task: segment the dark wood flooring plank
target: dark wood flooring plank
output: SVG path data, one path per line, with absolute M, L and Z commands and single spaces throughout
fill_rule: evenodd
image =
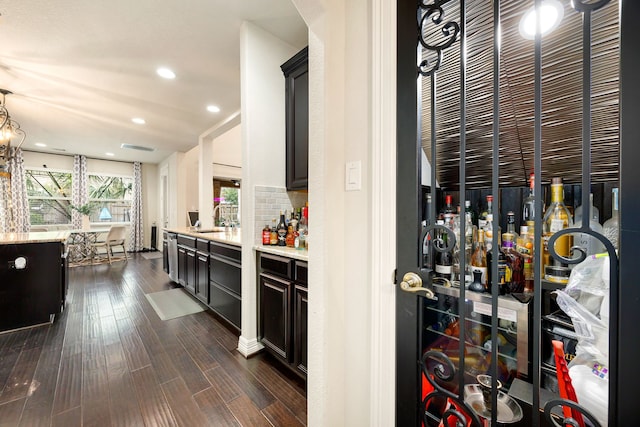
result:
M 285 406 L 281 401 L 277 401 L 262 410 L 263 415 L 266 417 L 273 426 L 302 427 L 307 424 L 301 423 Z
M 5 386 L 0 395 L 0 404 L 26 397 L 28 393 L 33 386 L 33 378 L 42 349 L 42 347 L 37 347 L 27 350 L 23 350 L 20 354 L 17 360 Z
M 110 407 L 108 398 L 105 400 L 94 400 L 87 402 L 83 402 L 82 407 L 82 427 L 98 427 L 111 426 Z
M 120 337 L 125 353 L 130 370 L 133 371 L 150 365 L 151 362 L 142 342 L 136 330 L 134 325 L 129 318 L 125 318 L 117 320 L 117 324 Z
M 211 354 L 207 352 L 205 348 L 201 345 L 198 339 L 189 331 L 184 331 L 183 333 L 179 333 L 177 336 L 180 341 L 191 357 L 201 370 L 204 371 L 217 367 L 218 363 Z
M 208 425 L 220 427 L 234 427 L 240 425 L 228 408 L 214 386 L 193 396 L 200 410 L 204 413 L 208 420 Z
M 25 402 L 25 398 L 17 399 L 6 403 L 0 404 L 0 427 L 13 427 L 18 425 L 20 421 L 21 416 Z
M 26 404 L 19 424 L 20 427 L 50 427 L 52 418 L 51 416 L 53 404 L 53 397 L 50 402 L 34 404 L 28 406 Z
M 67 411 L 80 405 L 81 401 L 82 373 L 82 355 L 78 354 L 70 357 L 64 357 L 61 359 L 60 366 L 56 388 L 54 403 L 54 415 Z
M 55 350 L 45 350 L 43 347 L 33 378 L 33 383 L 34 387 L 30 390 L 25 407 L 25 411 L 30 411 L 34 408 L 41 406 L 48 406 L 49 418 L 52 408 L 59 371 L 61 356 L 61 349 Z
M 79 406 L 56 415 L 52 419 L 52 427 L 82 427 L 81 410 Z
M 122 371 L 109 371 L 110 410 L 110 415 L 112 426 L 117 427 L 144 426 L 144 419 L 136 395 L 132 378 L 129 371 L 124 370 Z
M 152 368 L 149 366 L 132 372 L 133 381 L 145 422 L 145 424 L 153 426 L 171 426 L 176 425 L 176 420 L 157 380 Z
M 237 398 L 242 394 L 242 390 L 224 370 L 223 368 L 219 367 L 205 372 L 205 374 L 211 384 L 221 397 L 225 403 L 227 403 Z
M 242 426 L 261 427 L 273 427 L 247 395 L 242 395 L 237 398 L 228 404 L 229 409 L 238 420 Z
M 183 378 L 177 378 L 161 385 L 164 395 L 172 410 L 177 424 L 183 426 L 204 426 L 208 424 L 207 419 L 198 406 L 187 388 Z

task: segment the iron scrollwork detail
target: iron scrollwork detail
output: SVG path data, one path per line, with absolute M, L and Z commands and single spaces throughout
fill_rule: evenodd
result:
M 435 378 L 445 382 L 453 380 L 455 376 L 456 370 L 455 366 L 448 356 L 438 351 L 432 350 L 424 353 L 420 362 L 421 369 L 422 373 L 434 390 L 427 394 L 422 401 L 422 408 L 424 411 L 423 421 L 424 425 L 428 425 L 428 407 L 431 401 L 435 399 L 442 398 L 448 399 L 452 404 L 441 415 L 441 420 L 450 420 L 453 416 L 457 422 L 466 427 L 471 420 L 471 426 L 476 427 L 480 427 L 483 425 L 480 419 L 473 409 L 464 401 L 464 397 L 453 393 L 440 385 Z M 427 363 L 428 360 L 435 361 L 435 365 L 432 372 L 428 372 Z
M 568 426 L 579 427 L 580 423 L 571 416 L 563 418 L 559 423 L 556 418 L 551 416 L 551 411 L 556 407 L 567 407 L 577 411 L 583 417 L 587 418 L 594 427 L 601 427 L 600 423 L 596 419 L 590 412 L 575 402 L 567 399 L 560 399 L 554 399 L 548 402 L 547 403 L 544 408 L 544 413 L 547 419 L 554 425 L 558 427 L 563 427 Z
M 454 21 L 443 22 L 445 13 L 443 7 L 447 3 L 452 0 L 434 0 L 433 3 L 427 3 L 423 0 L 420 3 L 421 16 L 419 20 L 418 31 L 418 38 L 421 45 L 424 49 L 431 52 L 435 52 L 436 57 L 432 59 L 423 59 L 418 66 L 418 73 L 424 76 L 429 76 L 434 74 L 440 67 L 442 60 L 442 51 L 453 45 L 458 38 L 460 31 L 460 25 Z M 425 38 L 426 28 L 430 24 L 441 26 L 440 31 L 444 37 L 443 41 L 439 43 L 432 43 Z

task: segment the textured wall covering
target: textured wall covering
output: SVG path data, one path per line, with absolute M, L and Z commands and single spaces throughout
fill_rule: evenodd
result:
M 271 227 L 273 218 L 279 219 L 280 212 L 286 212 L 290 215 L 292 209 L 304 206 L 308 199 L 308 194 L 303 192 L 293 191 L 287 192 L 286 188 L 282 187 L 255 186 L 255 229 L 256 243 L 261 243 L 261 231 L 267 223 Z
M 74 162 L 72 178 L 72 205 L 79 206 L 86 204 L 88 201 L 88 177 L 86 156 L 78 155 L 74 155 Z M 82 214 L 75 210 L 72 210 L 71 214 L 72 220 L 72 228 L 77 229 L 82 229 Z
M 129 231 L 129 251 L 135 252 L 144 249 L 144 234 L 143 229 L 144 225 L 143 216 L 142 187 L 142 176 L 141 163 L 136 161 L 133 165 L 133 186 L 131 208 L 131 221 Z

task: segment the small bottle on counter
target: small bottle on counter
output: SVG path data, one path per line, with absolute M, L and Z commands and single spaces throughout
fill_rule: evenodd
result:
M 295 239 L 293 227 L 291 224 L 289 224 L 285 240 L 286 242 L 286 246 L 289 247 L 294 247 L 294 239 Z
M 271 229 L 267 223 L 262 231 L 262 244 L 265 245 L 270 245 L 271 233 Z
M 274 246 L 278 244 L 278 236 L 277 231 L 276 220 L 274 217 L 272 220 L 272 225 L 270 233 L 270 246 Z
M 287 225 L 286 224 L 285 219 L 285 215 L 283 211 L 281 211 L 280 214 L 280 221 L 278 222 L 277 229 L 277 238 L 278 240 L 277 245 L 280 246 L 286 246 Z

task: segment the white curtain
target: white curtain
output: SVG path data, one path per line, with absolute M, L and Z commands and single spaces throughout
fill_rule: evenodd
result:
M 88 178 L 86 156 L 82 155 L 74 155 L 74 163 L 72 179 L 72 205 L 78 207 L 88 203 L 87 187 L 88 189 Z M 72 228 L 77 229 L 82 229 L 82 214 L 73 209 L 71 212 L 72 224 Z
M 0 232 L 4 233 L 8 233 L 12 231 L 13 225 L 12 207 L 11 184 L 10 173 L 5 171 L 0 171 Z
M 24 233 L 29 232 L 30 228 L 30 210 L 27 195 L 26 179 L 23 162 L 23 154 L 22 149 L 16 149 L 8 163 L 11 176 L 12 209 L 14 226 L 13 232 Z
M 143 243 L 144 234 L 143 231 L 143 218 L 142 195 L 142 183 L 141 162 L 135 162 L 133 166 L 133 186 L 131 208 L 130 216 L 131 220 L 130 226 L 129 247 L 129 251 L 132 252 L 140 251 L 144 248 Z

